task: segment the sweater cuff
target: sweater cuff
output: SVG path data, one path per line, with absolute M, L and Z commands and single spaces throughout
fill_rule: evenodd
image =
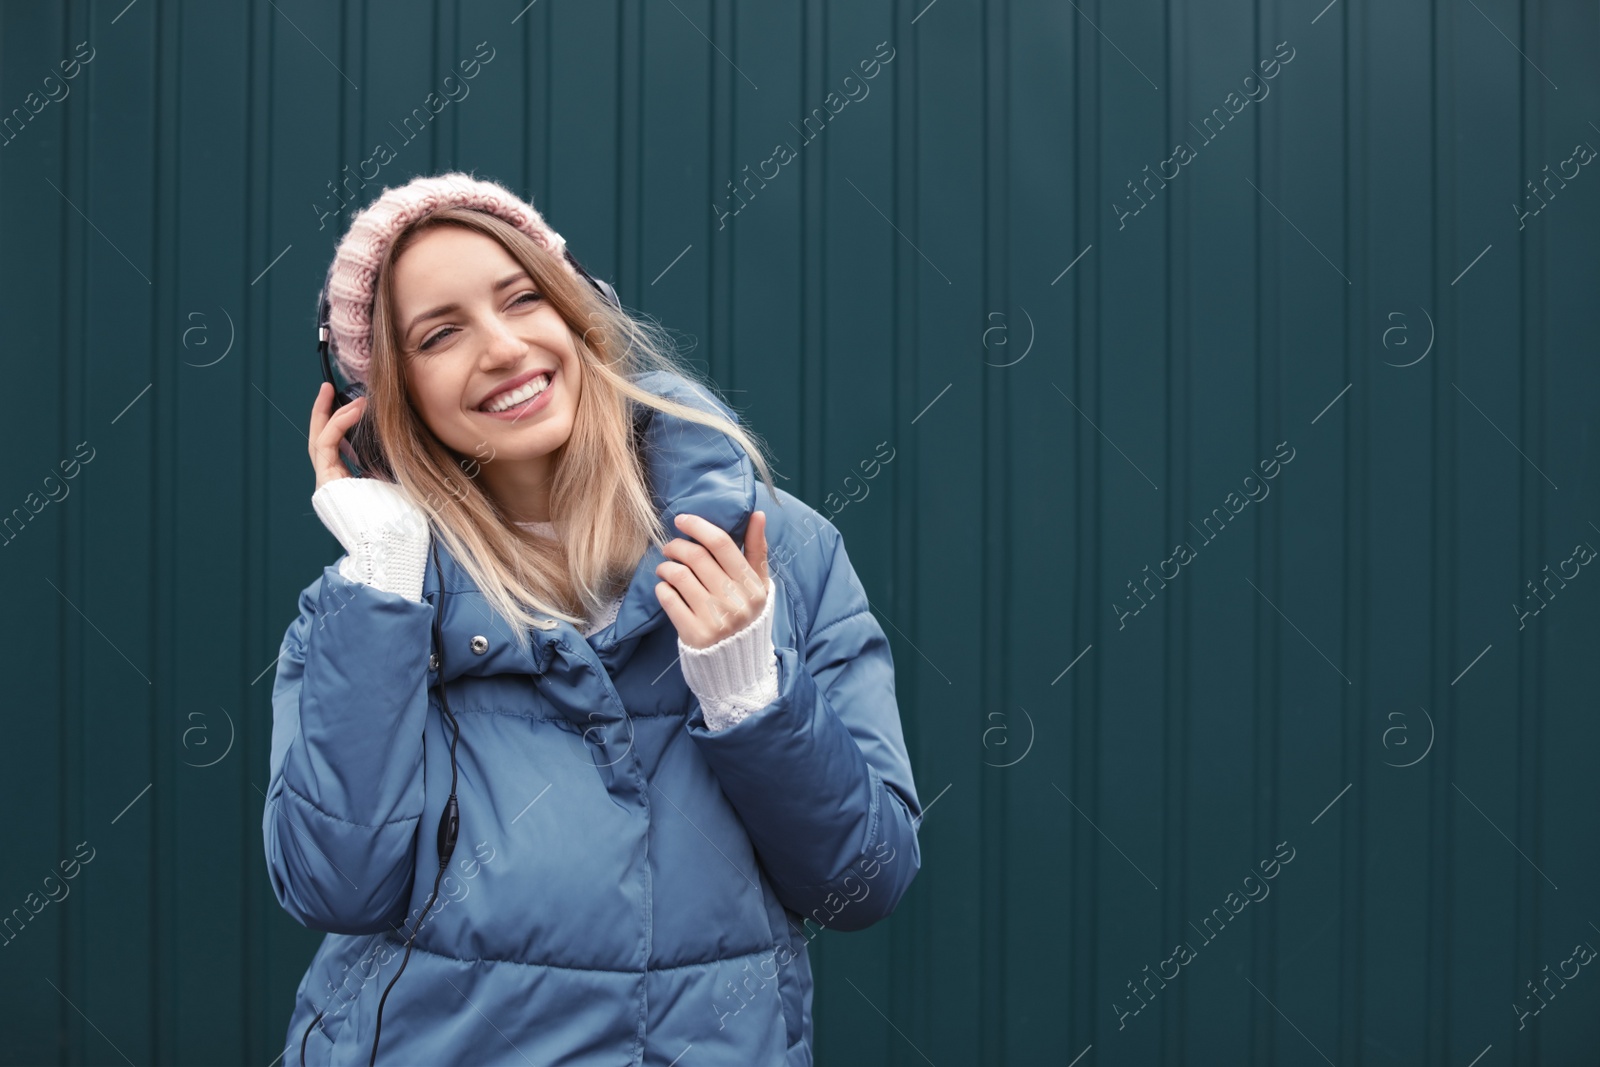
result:
M 746 627 L 703 649 L 697 649 L 678 642 L 683 674 L 690 689 L 701 702 L 707 729 L 714 731 L 725 729 L 772 702 L 778 695 L 777 661 L 772 636 L 773 611 L 776 598 L 775 584 L 769 575 L 765 603 L 761 614 Z
M 331 480 L 313 492 L 312 505 L 318 516 L 349 554 L 339 564 L 339 573 L 345 577 L 420 603 L 429 542 L 429 529 L 425 516 L 396 484 L 365 477 L 348 477 Z

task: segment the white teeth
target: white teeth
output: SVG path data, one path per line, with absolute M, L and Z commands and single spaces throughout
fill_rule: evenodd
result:
M 500 412 L 519 405 L 540 394 L 550 383 L 550 374 L 544 373 L 515 390 L 497 396 L 490 402 L 482 406 L 481 410 L 488 412 Z

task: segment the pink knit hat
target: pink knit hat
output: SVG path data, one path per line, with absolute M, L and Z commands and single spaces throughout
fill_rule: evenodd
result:
M 566 243 L 531 204 L 520 199 L 502 185 L 459 171 L 428 177 L 417 177 L 401 187 L 386 188 L 374 202 L 355 215 L 347 232 L 338 245 L 319 302 L 319 317 L 324 299 L 327 304 L 328 344 L 345 379 L 365 386 L 372 353 L 372 318 L 377 268 L 388 248 L 404 228 L 425 214 L 446 206 L 459 205 L 491 213 L 514 225 L 559 258 L 576 279 L 585 277 L 566 251 Z

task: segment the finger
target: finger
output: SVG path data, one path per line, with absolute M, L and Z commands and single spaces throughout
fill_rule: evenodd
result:
M 668 560 L 684 565 L 692 571 L 704 589 L 717 594 L 724 592 L 728 583 L 728 576 L 717 562 L 703 546 L 685 538 L 673 538 L 663 548 Z
M 341 462 L 339 444 L 350 427 L 361 417 L 366 405 L 366 397 L 361 397 L 341 408 L 325 420 L 312 446 L 312 461 L 319 474 L 326 472 L 340 474 L 345 473 Z
M 660 581 L 655 587 L 656 596 L 671 620 L 680 638 L 690 647 L 700 647 L 703 636 L 698 630 L 693 613 L 670 582 Z
M 752 515 L 745 541 L 745 555 L 748 564 L 760 579 L 764 587 L 769 575 L 767 563 L 766 518 L 764 511 L 756 511 Z
M 697 553 L 687 553 L 683 558 L 695 568 L 708 588 L 721 589 L 724 577 L 732 579 L 744 593 L 743 601 L 759 595 L 765 585 L 764 578 L 759 580 L 730 536 L 719 527 L 700 516 L 685 513 L 678 516 L 675 524 L 698 543 L 704 558 Z M 712 563 L 722 572 L 720 576 L 708 568 Z
M 348 429 L 363 416 L 367 407 L 367 397 L 360 396 L 341 407 L 330 415 L 323 424 L 322 434 L 325 438 L 333 427 L 337 436 L 343 436 Z
M 334 395 L 332 386 L 325 382 L 321 386 L 313 406 L 308 443 L 313 450 L 325 433 L 329 424 L 335 421 L 348 422 L 354 415 L 348 410 L 356 404 L 348 404 L 337 411 L 333 410 Z
M 759 616 L 764 599 L 764 586 L 756 586 L 757 576 L 752 570 L 743 582 L 736 584 L 731 578 L 723 577 L 720 588 L 721 596 L 713 601 L 709 616 L 702 614 L 702 621 L 706 623 L 712 640 L 740 631 L 749 625 Z
M 758 580 L 756 574 L 741 562 L 742 576 L 737 580 L 728 574 L 703 546 L 681 538 L 668 542 L 666 549 L 668 559 L 685 566 L 692 572 L 705 593 L 705 600 L 697 600 L 690 589 L 688 598 L 710 630 L 721 632 L 731 619 L 740 623 L 754 618 L 758 611 L 751 605 L 760 599 L 765 587 Z
M 316 443 L 329 416 L 332 400 L 332 384 L 325 381 L 319 386 L 319 391 L 314 401 L 308 435 L 308 451 L 314 451 Z
M 676 560 L 668 559 L 657 565 L 656 572 L 659 578 L 668 582 L 695 615 L 704 622 L 713 619 L 722 608 L 716 603 L 699 578 L 691 568 Z
M 313 445 L 312 458 L 315 467 L 319 474 L 345 474 L 341 459 L 340 443 L 343 439 L 351 419 L 341 419 L 337 414 L 325 424 L 321 434 Z

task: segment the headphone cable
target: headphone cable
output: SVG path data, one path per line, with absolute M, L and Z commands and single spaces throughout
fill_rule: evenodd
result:
M 459 723 L 449 708 L 442 677 L 438 684 L 442 710 L 452 727 L 450 754 L 452 778 L 449 797 L 441 817 L 437 837 L 439 858 L 439 866 L 428 902 L 408 937 L 402 962 L 380 999 L 376 1016 L 374 1038 L 369 1067 L 374 1067 L 381 1033 L 382 1011 L 388 995 L 403 972 L 408 961 L 415 938 L 437 898 L 442 876 L 447 868 L 459 835 L 459 808 L 456 792 L 458 776 L 456 748 L 459 737 Z M 435 606 L 433 629 L 435 648 L 442 649 L 441 623 L 442 605 L 442 579 L 436 542 L 432 547 L 435 570 L 441 579 L 439 601 Z M 301 1042 L 301 1067 L 305 1067 L 305 1049 L 311 1030 L 328 1010 L 323 1007 L 308 1025 Z
M 457 783 L 456 745 L 459 739 L 459 723 L 449 709 L 442 675 L 438 684 L 443 715 L 450 720 L 452 728 L 450 755 L 452 777 L 450 791 L 440 822 L 437 836 L 439 857 L 439 865 L 431 895 L 407 940 L 405 953 L 401 964 L 381 997 L 376 1015 L 374 1038 L 369 1067 L 374 1067 L 381 1033 L 381 1016 L 388 994 L 400 977 L 408 962 L 414 940 L 438 896 L 439 886 L 455 846 L 459 830 L 459 811 L 456 793 Z M 436 571 L 440 580 L 439 601 L 435 606 L 433 625 L 435 647 L 442 650 L 441 624 L 443 587 L 436 540 L 431 547 Z

